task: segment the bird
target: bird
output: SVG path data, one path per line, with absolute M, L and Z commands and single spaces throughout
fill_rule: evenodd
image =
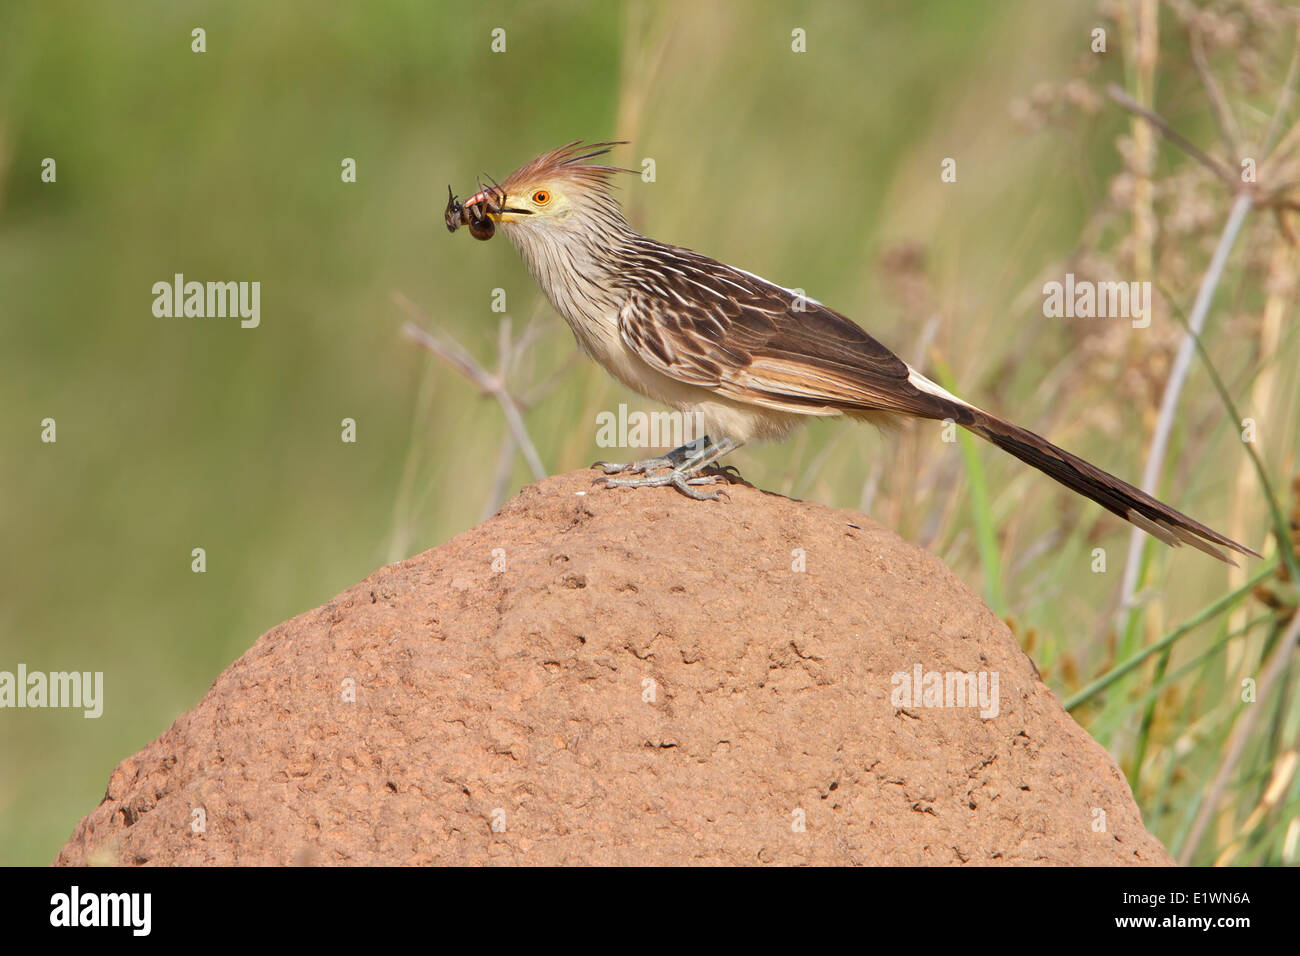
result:
M 696 417 L 703 425 L 703 437 L 659 457 L 625 463 L 598 462 L 606 487 L 672 487 L 694 499 L 717 499 L 703 487 L 731 481 L 733 468 L 719 465 L 720 459 L 750 441 L 779 440 L 809 418 L 844 416 L 889 428 L 908 418 L 954 422 L 1170 546 L 1189 545 L 1230 564 L 1236 564 L 1224 549 L 1260 558 L 1259 554 L 1031 431 L 954 396 L 907 363 L 851 319 L 816 300 L 699 253 L 641 235 L 628 224 L 614 191 L 616 174 L 636 172 L 596 161 L 624 141 L 588 142 L 576 140 L 538 155 L 500 182 L 490 181 L 461 204 L 450 191 L 445 221 L 450 232 L 467 225 L 476 239 L 489 240 L 498 227 L 515 247 L 538 286 L 571 329 L 581 350 L 632 391 Z

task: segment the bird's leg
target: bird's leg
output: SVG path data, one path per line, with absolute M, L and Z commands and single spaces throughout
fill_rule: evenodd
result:
M 600 467 L 607 475 L 623 473 L 641 474 L 655 469 L 676 468 L 688 462 L 696 453 L 709 446 L 710 440 L 706 434 L 700 438 L 674 449 L 663 456 L 625 463 L 619 463 L 600 461 L 593 463 L 592 468 Z
M 693 486 L 706 485 L 728 480 L 725 468 L 714 468 L 718 473 L 705 475 L 700 473 L 712 466 L 716 460 L 740 447 L 742 443 L 732 438 L 727 438 L 711 443 L 706 436 L 703 442 L 692 443 L 675 450 L 668 457 L 671 470 L 657 474 L 644 473 L 641 477 L 621 479 L 604 477 L 596 479 L 607 487 L 656 487 L 671 485 L 687 496 L 697 500 L 716 500 L 720 492 L 709 494 L 697 491 Z M 684 459 L 678 454 L 685 451 L 690 455 Z

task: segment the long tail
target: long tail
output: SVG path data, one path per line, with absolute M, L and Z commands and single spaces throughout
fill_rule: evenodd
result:
M 1042 437 L 961 400 L 908 366 L 909 382 L 916 389 L 909 412 L 932 419 L 950 419 L 1117 515 L 1172 547 L 1186 543 L 1228 564 L 1237 564 L 1219 546 L 1247 555 L 1262 557 L 1259 553 L 1219 533 L 1152 497 L 1138 488 L 1051 443 Z
M 1236 542 L 1152 497 L 1139 489 L 1049 442 L 1037 434 L 961 402 L 968 414 L 955 418 L 958 423 L 1027 464 L 1045 473 L 1072 490 L 1094 501 L 1170 546 L 1186 543 L 1229 564 L 1237 563 L 1217 545 L 1246 555 L 1261 557 L 1256 551 Z

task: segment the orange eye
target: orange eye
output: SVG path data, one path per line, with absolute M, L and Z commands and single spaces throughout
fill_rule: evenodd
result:
M 546 190 L 536 190 L 532 198 L 537 205 L 544 205 L 550 202 L 550 193 Z

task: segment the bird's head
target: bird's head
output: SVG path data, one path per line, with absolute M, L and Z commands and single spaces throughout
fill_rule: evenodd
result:
M 610 177 L 615 173 L 630 171 L 587 161 L 609 151 L 617 142 L 586 144 L 576 141 L 545 153 L 521 167 L 500 183 L 479 190 L 461 205 L 451 196 L 446 213 L 447 227 L 453 232 L 462 225 L 467 225 L 476 238 L 489 239 L 499 224 L 513 240 L 527 242 L 531 239 L 559 235 L 580 223 L 589 225 L 592 219 L 626 225 L 611 191 Z

